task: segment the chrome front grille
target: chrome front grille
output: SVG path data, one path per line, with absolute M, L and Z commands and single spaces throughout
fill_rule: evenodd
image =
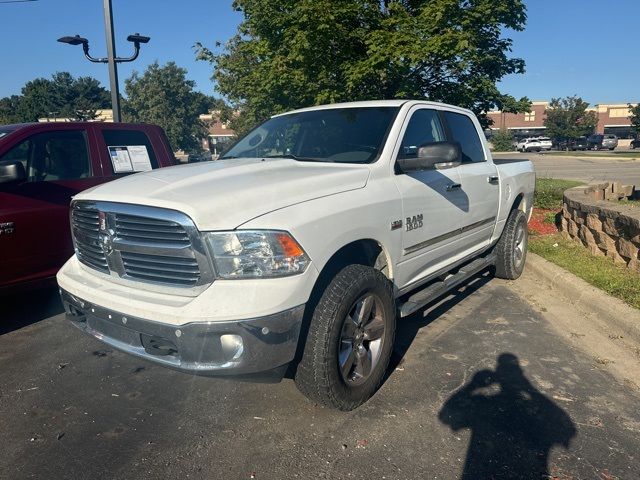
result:
M 128 252 L 122 252 L 121 255 L 125 271 L 127 276 L 144 280 L 159 282 L 164 282 L 188 286 L 196 285 L 200 275 L 198 263 L 194 258 L 171 257 L 148 254 Z
M 167 288 L 204 287 L 213 281 L 213 273 L 205 248 L 198 231 L 189 217 L 177 211 L 156 208 L 106 202 L 93 202 L 79 201 L 73 203 L 71 212 L 72 230 L 76 253 L 80 262 L 88 267 L 110 275 L 114 281 L 130 282 L 135 281 L 146 285 L 146 289 L 166 291 Z
M 183 226 L 177 223 L 124 214 L 118 214 L 116 217 L 116 226 L 115 231 L 117 237 L 127 240 L 136 241 L 143 241 L 147 243 L 158 243 L 156 244 L 168 243 L 186 246 L 190 246 L 190 240 L 188 235 Z
M 108 273 L 109 269 L 104 251 L 101 247 L 99 236 L 99 214 L 97 210 L 82 207 L 78 204 L 72 211 L 71 220 L 72 232 L 75 243 L 75 250 L 79 260 L 84 264 L 97 270 Z

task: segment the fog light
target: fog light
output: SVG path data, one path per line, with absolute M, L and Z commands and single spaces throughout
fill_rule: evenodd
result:
M 232 361 L 236 360 L 240 358 L 243 352 L 243 344 L 242 337 L 238 335 L 232 334 L 225 334 L 220 337 L 221 344 L 225 359 L 228 361 Z

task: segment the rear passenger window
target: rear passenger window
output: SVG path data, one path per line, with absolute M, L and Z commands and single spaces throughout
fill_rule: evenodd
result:
M 111 160 L 111 166 L 114 174 L 144 171 L 158 168 L 158 162 L 150 140 L 144 131 L 134 130 L 108 129 L 103 129 L 102 134 L 107 147 L 109 157 Z
M 437 113 L 435 110 L 421 109 L 413 113 L 405 132 L 403 138 L 399 154 L 399 158 L 415 158 L 420 147 L 431 143 L 440 142 L 445 140 L 444 132 Z
M 462 151 L 463 163 L 483 162 L 485 159 L 484 151 L 477 131 L 472 121 L 468 116 L 454 112 L 446 111 L 444 114 L 453 138 L 451 140 L 459 143 Z

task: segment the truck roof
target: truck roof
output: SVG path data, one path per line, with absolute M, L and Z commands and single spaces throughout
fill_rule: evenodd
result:
M 318 110 L 342 108 L 394 107 L 400 107 L 406 104 L 410 104 L 410 106 L 418 105 L 435 106 L 443 106 L 468 113 L 473 113 L 469 110 L 464 108 L 449 104 L 424 100 L 391 99 L 389 100 L 382 100 L 360 101 L 340 103 L 328 104 L 321 105 L 303 108 L 278 114 L 273 116 L 274 117 L 296 113 Z
M 148 132 L 161 128 L 156 125 L 143 123 L 124 123 L 102 122 L 32 122 L 30 123 L 23 123 L 0 125 L 0 142 L 4 141 L 7 137 L 12 137 L 19 132 L 24 133 L 25 131 L 34 133 L 43 132 L 50 130 L 65 130 L 81 128 L 88 128 L 109 129 L 116 128 L 137 129 Z

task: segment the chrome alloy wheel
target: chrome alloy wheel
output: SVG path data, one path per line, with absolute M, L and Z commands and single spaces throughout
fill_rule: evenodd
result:
M 520 223 L 517 228 L 515 236 L 515 245 L 513 255 L 513 259 L 515 266 L 519 268 L 524 259 L 525 254 L 525 250 L 527 247 L 527 239 L 526 224 Z
M 338 361 L 341 374 L 343 379 L 347 385 L 354 386 L 364 383 L 375 368 L 380 358 L 385 331 L 384 311 L 381 299 L 376 294 L 367 293 L 354 303 L 344 321 L 340 336 Z

